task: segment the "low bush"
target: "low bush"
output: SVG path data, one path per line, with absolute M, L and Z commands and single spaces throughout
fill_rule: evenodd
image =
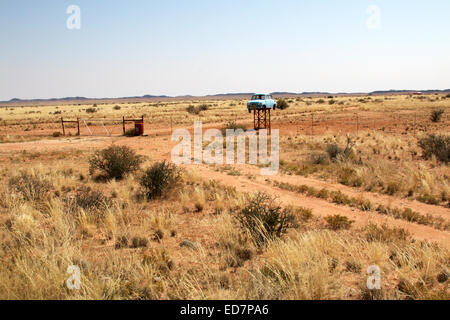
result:
M 181 179 L 181 175 L 179 169 L 173 164 L 172 164 L 165 161 L 156 163 L 148 169 L 145 172 L 141 178 L 140 183 L 144 190 L 147 199 L 153 199 L 161 197 L 168 191 L 174 188 L 180 183 Z
M 339 215 L 333 215 L 325 218 L 326 222 L 327 222 L 330 229 L 334 230 L 349 229 L 351 225 L 352 223 L 353 225 L 354 221 L 347 218 L 347 217 Z
M 277 101 L 277 108 L 281 109 L 279 110 L 284 110 L 288 108 L 289 108 L 289 104 L 286 100 L 282 99 L 281 99 Z
M 53 132 L 52 136 L 56 138 L 57 137 L 61 137 L 62 136 L 61 132 L 55 131 L 57 132 Z
M 419 140 L 418 145 L 422 149 L 423 153 L 423 157 L 426 159 L 430 159 L 434 155 L 439 161 L 447 163 L 450 161 L 450 136 L 446 135 L 438 135 L 432 134 Z
M 96 113 L 97 111 L 97 109 L 92 107 L 91 108 L 87 108 L 86 111 L 86 113 Z
M 148 243 L 148 239 L 143 237 L 133 237 L 131 241 L 131 243 L 130 247 L 133 248 L 143 248 L 147 247 Z
M 205 111 L 209 110 L 209 106 L 205 104 L 203 104 L 199 106 L 198 109 L 201 113 L 201 111 Z
M 432 122 L 437 123 L 440 121 L 444 113 L 444 110 L 442 109 L 437 109 L 439 110 L 434 110 L 431 112 L 430 119 Z
M 351 139 L 349 136 L 347 139 L 347 144 L 345 148 L 343 148 L 339 147 L 336 143 L 330 144 L 327 146 L 326 151 L 332 161 L 340 161 L 338 160 L 344 161 L 348 160 L 348 159 L 351 155 L 353 151 L 353 148 L 355 144 Z
M 208 105 L 204 104 L 203 104 L 199 106 L 197 106 L 191 105 L 186 108 L 186 111 L 191 114 L 198 115 L 203 111 L 205 111 L 209 110 L 210 107 Z
M 385 223 L 380 227 L 375 224 L 370 223 L 365 229 L 365 236 L 368 242 L 379 242 L 394 243 L 398 241 L 404 241 L 409 240 L 410 234 L 406 229 L 400 228 L 395 227 L 390 229 Z
M 196 106 L 191 105 L 187 107 L 186 110 L 188 113 L 198 115 L 200 112 L 200 110 L 195 107 Z
M 128 174 L 138 170 L 143 161 L 142 157 L 138 155 L 130 148 L 126 146 L 114 146 L 114 145 L 105 149 L 98 151 L 89 159 L 90 171 L 91 176 L 96 170 L 101 171 L 105 178 L 121 180 Z
M 282 209 L 280 205 L 275 202 L 275 199 L 264 193 L 257 193 L 251 196 L 250 196 L 245 207 L 237 214 L 237 219 L 244 230 L 248 231 L 257 246 L 261 247 L 266 245 L 268 241 L 278 238 L 284 235 L 289 228 L 296 226 L 296 221 L 295 217 L 289 209 Z
M 51 182 L 37 173 L 33 172 L 21 172 L 21 173 L 9 179 L 8 185 L 10 190 L 19 194 L 27 201 L 33 201 L 42 200 L 45 196 L 52 188 Z
M 78 190 L 75 196 L 75 202 L 77 206 L 85 210 L 89 211 L 93 211 L 102 210 L 106 208 L 111 204 L 111 200 L 107 197 L 99 190 L 94 190 L 89 187 L 83 187 Z

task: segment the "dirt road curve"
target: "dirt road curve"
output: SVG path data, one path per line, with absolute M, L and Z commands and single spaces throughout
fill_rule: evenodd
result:
M 401 227 L 409 231 L 415 238 L 441 242 L 446 245 L 450 245 L 450 233 L 434 229 L 434 228 L 391 218 L 387 216 L 372 212 L 364 212 L 350 207 L 337 205 L 321 199 L 313 198 L 300 194 L 279 189 L 267 183 L 267 178 L 273 181 L 284 182 L 296 185 L 306 185 L 320 189 L 325 188 L 329 190 L 338 190 L 349 196 L 355 197 L 362 196 L 374 203 L 392 206 L 398 208 L 409 208 L 422 214 L 428 214 L 445 218 L 447 221 L 450 217 L 450 209 L 438 206 L 429 205 L 415 201 L 360 191 L 356 189 L 337 184 L 299 176 L 289 176 L 280 173 L 270 177 L 259 176 L 259 168 L 247 165 L 237 167 L 241 176 L 231 176 L 224 172 L 217 171 L 214 167 L 206 165 L 192 165 L 187 167 L 195 172 L 200 177 L 205 180 L 216 180 L 228 186 L 234 186 L 237 190 L 247 192 L 264 191 L 279 198 L 282 203 L 311 208 L 316 216 L 325 216 L 333 214 L 339 214 L 350 218 L 355 221 L 354 225 L 358 227 L 363 226 L 370 222 L 377 224 L 385 223 L 391 226 Z M 85 137 L 55 140 L 47 140 L 19 143 L 0 144 L 0 154 L 5 155 L 20 151 L 41 152 L 72 149 L 83 150 L 89 150 L 103 147 L 113 143 L 130 146 L 139 153 L 148 156 L 153 160 L 170 160 L 170 155 L 173 144 L 168 135 L 154 137 L 122 138 Z M 254 179 L 249 179 L 248 175 L 253 175 Z

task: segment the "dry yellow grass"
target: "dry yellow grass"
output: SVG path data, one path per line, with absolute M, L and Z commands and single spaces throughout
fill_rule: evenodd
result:
M 298 218 L 299 227 L 290 229 L 286 236 L 271 241 L 263 248 L 256 247 L 249 234 L 238 225 L 235 215 L 246 205 L 246 195 L 213 179 L 203 179 L 190 170 L 183 172 L 183 184 L 159 200 L 147 201 L 139 196 L 139 172 L 121 181 L 97 182 L 88 174 L 87 156 L 98 146 L 87 144 L 78 149 L 1 152 L 1 159 L 6 165 L 0 169 L 0 299 L 376 299 L 449 299 L 449 245 L 417 240 L 393 228 L 382 229 L 370 226 L 334 231 L 329 230 L 324 219 L 312 212 L 310 219 L 301 219 L 308 208 L 291 207 Z M 440 208 L 444 207 L 450 194 L 449 168 L 435 159 L 423 160 L 416 140 L 428 132 L 448 133 L 448 117 L 438 125 L 420 123 L 414 129 L 416 136 L 411 133 L 415 113 L 427 114 L 435 107 L 449 109 L 449 99 L 433 96 L 395 96 L 386 97 L 336 97 L 331 105 L 328 98 L 288 99 L 292 107 L 274 114 L 273 123 L 281 129 L 280 148 L 283 172 L 307 176 L 322 182 L 347 184 L 356 190 L 367 190 L 408 199 L 430 196 L 440 200 Z M 16 107 L 0 108 L 1 142 L 39 140 L 33 133 L 43 131 L 47 137 L 59 128 L 58 117 L 134 117 L 144 115 L 153 120 L 148 129 L 169 140 L 170 122 L 175 127 L 192 126 L 193 120 L 200 119 L 206 124 L 222 125 L 233 120 L 250 124 L 251 120 L 245 110 L 245 101 L 182 101 L 99 104 L 96 114 L 87 114 L 84 110 L 92 105 Z M 351 160 L 314 164 L 311 154 L 324 153 L 328 144 L 345 145 L 348 132 L 355 143 Z M 353 124 L 347 126 L 332 121 L 352 118 L 355 112 L 370 120 L 384 114 L 389 119 L 373 127 L 348 130 Z M 261 182 L 249 168 L 218 166 L 211 169 L 235 179 L 248 177 L 252 187 Z M 377 265 L 381 268 L 382 290 L 373 292 L 365 288 L 367 267 Z M 93 207 L 74 205 L 74 199 L 87 188 L 100 192 L 104 198 Z M 67 267 L 77 265 L 81 270 L 81 290 L 69 290 Z M 33 179 L 32 189 L 15 188 L 14 178 L 23 172 Z M 316 121 L 330 127 L 317 127 L 315 136 L 307 135 L 311 112 L 316 113 Z M 188 105 L 210 104 L 210 109 L 194 116 L 185 111 Z M 395 117 L 408 120 L 397 127 L 392 125 Z M 3 135 L 4 123 L 10 135 Z
M 392 237 L 386 241 L 367 240 L 365 231 L 329 231 L 319 226 L 317 218 L 302 224 L 298 231 L 292 230 L 286 238 L 273 241 L 263 250 L 257 249 L 245 233 L 241 233 L 232 213 L 244 204 L 244 195 L 215 182 L 203 183 L 190 174 L 186 176 L 184 187 L 168 195 L 166 199 L 148 203 L 136 200 L 133 176 L 121 182 L 114 181 L 100 185 L 88 179 L 80 181 L 78 171 L 49 170 L 41 166 L 30 169 L 37 178 L 48 180 L 53 187 L 39 200 L 26 200 L 22 194 L 3 187 L 1 238 L 0 297 L 4 299 L 270 299 L 351 299 L 370 298 L 364 288 L 366 267 L 375 264 L 381 267 L 383 283 L 382 297 L 391 299 L 414 298 L 435 298 L 448 299 L 448 281 L 441 285 L 437 280 L 438 275 L 448 273 L 449 252 L 446 247 Z M 83 185 L 102 190 L 105 195 L 114 196 L 112 202 L 101 216 L 91 210 L 69 211 L 64 200 Z M 81 290 L 68 290 L 65 283 L 69 276 L 65 271 L 72 264 L 80 266 L 82 273 Z M 146 238 L 150 243 L 142 248 L 130 248 L 132 237 Z M 199 250 L 178 247 L 184 238 L 201 243 Z M 192 198 L 190 208 L 186 210 L 178 200 L 185 194 Z M 360 271 L 347 270 L 348 261 L 356 261 L 362 266 Z M 126 247 L 116 248 L 115 243 L 124 235 L 129 241 Z M 397 288 L 400 279 L 408 279 L 408 286 Z M 162 231 L 163 239 L 153 238 L 156 231 Z M 196 213 L 199 203 L 203 206 L 202 213 Z

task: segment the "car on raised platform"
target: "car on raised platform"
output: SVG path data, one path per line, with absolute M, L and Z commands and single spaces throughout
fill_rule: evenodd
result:
M 247 107 L 250 114 L 252 110 L 265 109 L 271 109 L 275 110 L 277 108 L 277 104 L 276 102 L 270 94 L 254 94 L 251 99 L 249 102 L 248 100 Z

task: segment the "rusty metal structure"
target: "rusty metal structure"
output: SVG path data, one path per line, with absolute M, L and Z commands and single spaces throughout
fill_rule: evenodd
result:
M 271 133 L 271 109 L 265 108 L 261 108 L 263 109 L 254 109 L 253 111 L 254 125 L 254 129 L 257 131 L 264 129 L 266 129 L 270 135 Z

